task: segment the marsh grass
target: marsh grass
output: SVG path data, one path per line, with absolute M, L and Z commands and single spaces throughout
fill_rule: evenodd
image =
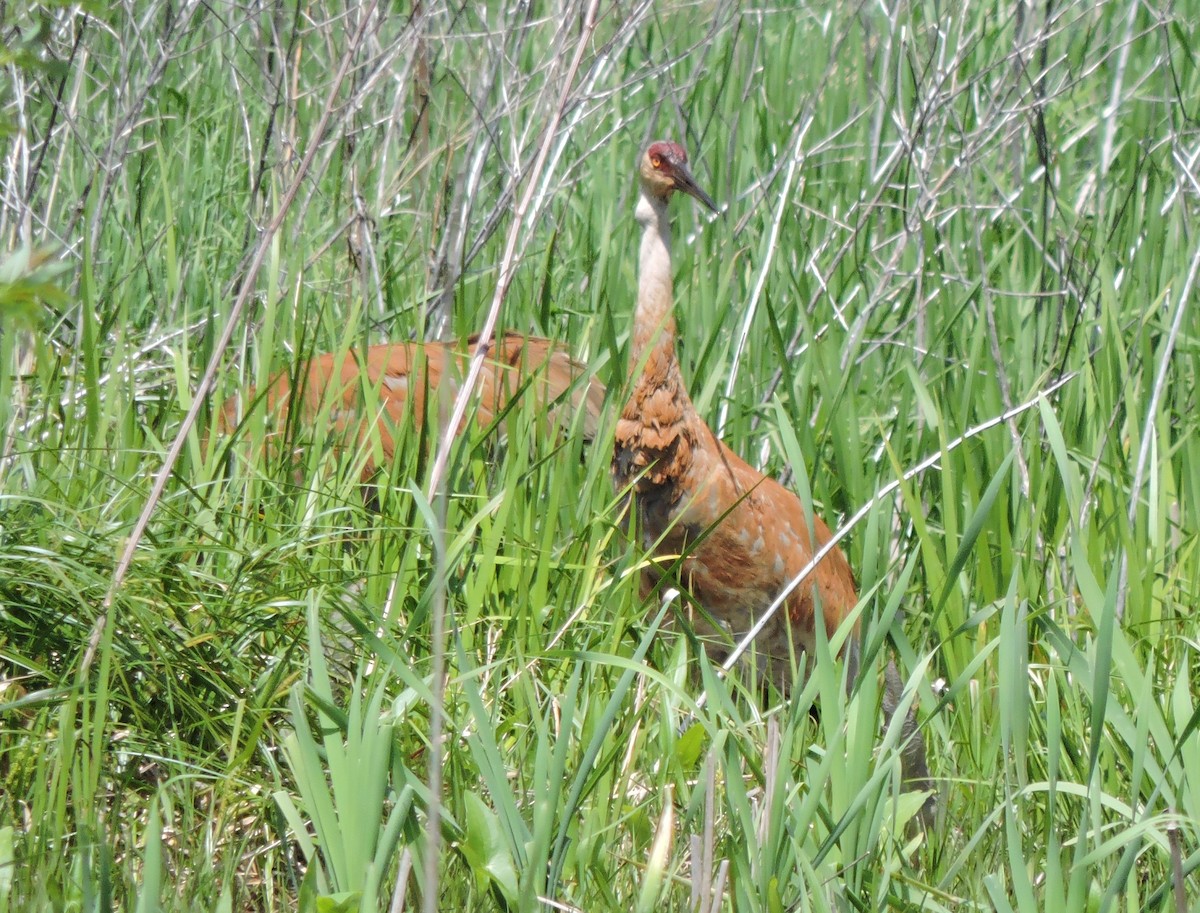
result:
M 1200 903 L 1196 626 L 1200 443 L 1197 439 L 1197 21 L 1170 4 L 840 5 L 790 9 L 734 4 L 596 5 L 538 5 L 248 7 L 153 3 L 4 8 L 0 326 L 0 656 L 3 662 L 0 911 L 138 909 L 1177 910 Z M 671 592 L 637 596 L 641 549 L 627 540 L 606 465 L 611 423 L 589 449 L 577 432 L 550 436 L 527 402 L 449 444 L 413 429 L 368 499 L 358 483 L 366 452 L 329 447 L 328 417 L 295 429 L 296 453 L 264 448 L 261 409 L 229 437 L 211 435 L 213 405 L 311 354 L 385 340 L 473 333 L 486 323 L 559 338 L 610 387 L 609 416 L 620 410 L 636 265 L 630 170 L 641 145 L 661 134 L 682 140 L 722 216 L 676 208 L 676 281 L 682 360 L 697 407 L 742 455 L 785 480 L 834 525 L 866 508 L 843 545 L 858 576 L 868 671 L 894 651 L 919 712 L 941 793 L 937 824 L 925 833 L 910 826 L 921 797 L 900 790 L 897 729 L 880 720 L 874 677 L 845 692 L 844 672 L 823 649 L 801 694 L 764 704 L 739 674 L 722 679 L 677 621 Z M 213 356 L 214 389 L 196 392 Z

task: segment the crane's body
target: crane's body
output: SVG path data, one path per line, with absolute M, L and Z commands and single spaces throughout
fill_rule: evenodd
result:
M 473 335 L 464 342 L 405 342 L 374 345 L 362 350 L 321 354 L 302 363 L 294 374 L 284 371 L 273 376 L 262 393 L 251 392 L 244 402 L 238 395 L 226 401 L 218 418 L 220 430 L 236 428 L 242 410 L 259 398 L 264 399 L 272 436 L 286 434 L 292 409 L 303 424 L 311 424 L 327 409 L 330 432 L 338 446 L 367 445 L 378 435 L 384 461 L 391 461 L 397 444 L 396 431 L 410 421 L 417 428 L 426 423 L 430 398 L 439 395 L 457 396 L 478 338 Z M 581 432 L 589 439 L 595 435 L 602 413 L 606 389 L 560 347 L 549 339 L 506 332 L 494 339 L 474 393 L 475 404 L 470 416 L 480 427 L 491 425 L 517 395 L 530 395 L 556 426 L 568 427 L 574 414 L 582 411 Z M 378 466 L 369 458 L 364 474 L 371 475 Z
M 807 514 L 798 496 L 745 462 L 719 440 L 695 410 L 683 382 L 675 352 L 675 328 L 668 202 L 673 192 L 688 193 L 716 212 L 714 202 L 697 186 L 688 169 L 685 151 L 675 143 L 660 142 L 650 145 L 640 164 L 640 194 L 635 214 L 643 231 L 640 249 L 638 296 L 631 341 L 630 364 L 632 392 L 617 425 L 612 475 L 618 491 L 630 491 L 635 509 L 634 524 L 645 547 L 661 559 L 643 574 L 644 592 L 674 568 L 684 592 L 726 631 L 714 632 L 702 614 L 694 616 L 698 634 L 711 634 L 705 645 L 716 658 L 724 658 L 729 640 L 743 637 L 832 535 L 822 519 Z M 845 555 L 835 547 L 821 560 L 808 580 L 791 593 L 784 610 L 772 618 L 756 640 L 757 668 L 785 694 L 792 691 L 798 653 L 814 653 L 817 611 L 829 635 L 840 626 L 857 603 L 856 585 Z M 907 778 L 924 786 L 928 780 L 923 743 L 910 717 L 905 765 Z M 891 713 L 900 697 L 901 683 L 893 666 L 886 676 L 885 710 Z
M 646 485 L 634 481 L 637 526 L 644 547 L 668 558 L 685 555 L 677 572 L 686 593 L 727 629 L 723 632 L 712 631 L 705 617 L 697 615 L 694 624 L 700 634 L 710 634 L 710 655 L 723 660 L 726 640 L 744 635 L 832 534 L 819 517 L 812 517 L 812 534 L 797 497 L 771 478 L 755 470 L 722 443 L 710 437 L 711 445 L 692 449 L 687 469 L 668 484 Z M 852 575 L 843 553 L 835 548 L 818 564 L 810 581 L 793 591 L 785 611 L 777 612 L 755 641 L 759 673 L 767 675 L 782 693 L 789 693 L 798 652 L 815 649 L 815 614 L 819 606 L 826 633 L 833 634 L 857 601 Z M 644 588 L 657 584 L 667 569 L 656 566 L 645 571 Z M 698 434 L 712 433 L 703 425 Z M 628 480 L 618 473 L 618 484 Z

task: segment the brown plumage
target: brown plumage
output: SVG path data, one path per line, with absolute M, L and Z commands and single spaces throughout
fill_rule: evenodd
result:
M 235 429 L 245 408 L 266 408 L 272 437 L 287 433 L 289 408 L 299 406 L 298 418 L 302 424 L 313 423 L 326 407 L 331 432 L 342 446 L 367 443 L 377 431 L 385 461 L 391 461 L 396 445 L 394 433 L 409 417 L 416 426 L 424 425 L 428 400 L 446 385 L 451 398 L 459 391 L 478 337 L 472 336 L 465 341 L 384 343 L 341 355 L 329 353 L 312 357 L 293 372 L 283 371 L 271 377 L 265 393 L 254 391 L 226 400 L 217 419 L 219 432 Z M 551 340 L 508 332 L 494 339 L 474 394 L 473 420 L 481 427 L 489 426 L 508 406 L 514 395 L 532 396 L 554 424 L 568 427 L 579 410 L 581 431 L 590 440 L 597 432 L 606 388 Z M 363 475 L 372 475 L 377 465 L 369 459 Z M 377 402 L 376 410 L 368 412 L 367 402 Z M 293 376 L 298 388 L 293 396 Z
M 809 522 L 798 496 L 749 465 L 717 438 L 696 411 L 683 383 L 675 350 L 668 200 L 675 191 L 690 194 L 714 212 L 717 208 L 689 174 L 685 150 L 675 143 L 656 142 L 644 153 L 640 166 L 640 195 L 635 215 L 642 228 L 638 294 L 630 352 L 632 391 L 616 429 L 613 476 L 618 491 L 631 490 L 642 544 L 664 560 L 643 574 L 643 589 L 654 587 L 679 555 L 678 580 L 687 595 L 728 632 L 718 634 L 699 614 L 694 625 L 717 660 L 725 657 L 728 634 L 738 641 L 832 534 L 820 517 Z M 845 555 L 836 548 L 824 558 L 807 581 L 798 588 L 756 639 L 757 668 L 785 694 L 792 690 L 796 655 L 815 647 L 815 611 L 822 611 L 825 630 L 832 635 L 857 603 L 856 585 Z M 910 717 L 905 734 L 913 736 L 905 756 L 905 777 L 925 787 L 928 780 L 923 742 Z M 885 710 L 890 716 L 903 688 L 893 665 L 887 672 Z

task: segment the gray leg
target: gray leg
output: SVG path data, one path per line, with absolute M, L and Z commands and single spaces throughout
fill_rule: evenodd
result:
M 909 708 L 902 725 L 901 738 L 903 745 L 901 758 L 903 775 L 906 783 L 916 789 L 933 790 L 921 809 L 920 816 L 923 824 L 927 826 L 932 823 L 936 804 L 936 792 L 928 771 L 925 742 L 917 724 L 915 701 Z M 882 705 L 886 719 L 890 722 L 894 716 L 903 694 L 903 682 L 894 661 L 889 661 L 885 674 L 885 687 Z

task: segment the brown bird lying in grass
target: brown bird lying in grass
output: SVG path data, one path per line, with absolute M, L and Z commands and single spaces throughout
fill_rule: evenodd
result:
M 228 398 L 216 420 L 219 433 L 236 428 L 245 409 L 265 407 L 274 437 L 286 434 L 292 409 L 299 407 L 296 417 L 301 424 L 312 424 L 327 408 L 329 428 L 340 446 L 369 445 L 377 433 L 384 463 L 392 461 L 396 445 L 395 432 L 409 419 L 418 426 L 427 421 L 427 409 L 436 409 L 439 390 L 449 394 L 448 401 L 458 393 L 478 337 L 472 336 L 464 342 L 412 342 L 381 344 L 343 354 L 320 354 L 301 364 L 295 373 L 281 372 L 272 377 L 265 390 Z M 538 411 L 545 411 L 553 424 L 569 428 L 576 413 L 582 412 L 579 428 L 588 441 L 597 433 L 606 388 L 551 340 L 508 332 L 494 339 L 474 394 L 472 418 L 481 428 L 492 424 L 509 406 L 515 396 L 533 397 Z M 373 458 L 368 458 L 363 477 L 373 475 L 378 466 Z
M 632 392 L 616 429 L 613 477 L 618 491 L 632 491 L 636 525 L 644 546 L 663 558 L 662 565 L 645 571 L 643 590 L 654 587 L 680 555 L 676 575 L 687 596 L 727 630 L 715 632 L 702 617 L 694 625 L 718 660 L 727 655 L 727 635 L 739 640 L 832 535 L 819 517 L 809 519 L 797 495 L 752 467 L 718 439 L 695 410 L 683 382 L 676 356 L 668 201 L 674 192 L 687 193 L 715 212 L 715 204 L 692 178 L 682 146 L 657 141 L 643 154 L 639 169 L 640 193 L 635 215 L 642 228 L 638 292 L 630 354 Z M 755 640 L 759 668 L 785 695 L 803 683 L 793 681 L 796 657 L 803 652 L 814 658 L 816 613 L 820 612 L 826 633 L 833 634 L 857 604 L 856 585 L 843 552 L 833 548 Z M 923 740 L 911 713 L 905 727 L 904 776 L 917 789 L 930 786 Z M 890 718 L 902 694 L 902 683 L 893 664 L 886 675 L 885 711 Z

